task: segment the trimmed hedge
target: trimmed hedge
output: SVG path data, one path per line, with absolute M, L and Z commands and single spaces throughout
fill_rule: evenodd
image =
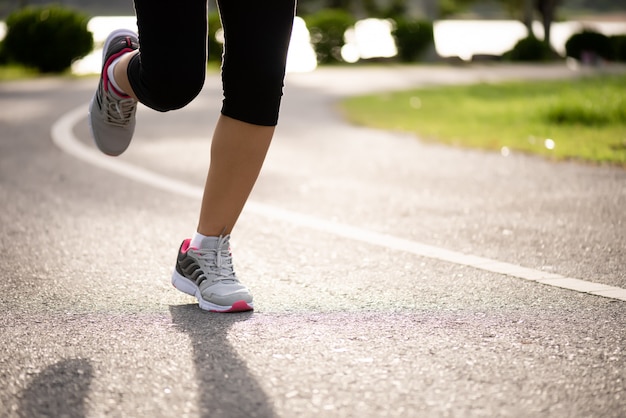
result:
M 309 15 L 304 18 L 311 36 L 311 41 L 315 50 L 319 64 L 324 64 L 343 61 L 341 57 L 341 49 L 345 43 L 344 35 L 345 31 L 356 23 L 356 19 L 349 13 L 341 9 L 323 9 L 316 13 Z
M 9 63 L 9 58 L 6 52 L 5 53 L 4 43 L 2 42 L 0 42 L 0 65 L 5 65 Z
M 419 60 L 419 59 L 429 47 L 434 45 L 433 23 L 427 21 L 423 21 L 402 19 L 397 19 L 395 28 L 392 32 L 398 51 L 398 57 L 401 62 L 414 62 Z
M 611 58 L 615 61 L 626 62 L 626 35 L 614 35 L 609 38 L 611 46 L 611 51 L 612 55 Z
M 566 53 L 567 57 L 572 57 L 578 60 L 584 59 L 584 54 L 592 54 L 595 56 L 605 59 L 612 59 L 612 46 L 609 37 L 594 30 L 586 29 L 579 33 L 572 35 L 567 41 L 565 45 Z
M 42 7 L 29 7 L 17 10 L 6 18 L 7 31 L 3 44 L 3 53 L 10 60 L 29 67 L 33 67 L 44 73 L 55 72 L 62 72 L 69 68 L 74 60 L 84 57 L 93 49 L 93 35 L 87 28 L 89 17 L 79 12 L 60 6 L 46 6 Z
M 533 62 L 542 61 L 548 61 L 558 56 L 556 52 L 545 42 L 536 38 L 535 36 L 531 35 L 518 41 L 513 48 L 504 55 L 504 58 L 511 61 L 529 61 Z

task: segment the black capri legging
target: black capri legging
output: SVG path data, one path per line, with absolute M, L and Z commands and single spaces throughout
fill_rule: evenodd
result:
M 256 125 L 273 126 L 277 124 L 285 71 L 286 58 L 295 12 L 295 0 L 219 0 L 219 9 L 225 40 L 222 68 L 222 79 L 224 95 L 222 113 L 227 116 Z M 194 99 L 202 88 L 205 78 L 207 59 L 207 0 L 134 0 L 139 32 L 140 53 L 133 57 L 128 68 L 128 76 L 132 87 L 140 102 L 155 110 L 166 111 L 182 108 Z

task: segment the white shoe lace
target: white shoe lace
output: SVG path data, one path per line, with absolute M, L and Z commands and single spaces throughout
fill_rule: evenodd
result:
M 194 249 L 193 251 L 197 257 L 201 268 L 207 278 L 213 281 L 227 281 L 238 282 L 234 269 L 232 258 L 228 243 L 228 237 L 220 237 L 216 249 Z
M 135 112 L 137 104 L 136 100 L 132 98 L 119 99 L 113 96 L 108 91 L 105 92 L 107 105 L 106 110 L 107 122 L 112 125 L 121 127 L 125 127 L 129 123 Z

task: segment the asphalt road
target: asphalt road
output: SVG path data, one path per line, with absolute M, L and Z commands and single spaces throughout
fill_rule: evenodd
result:
M 169 281 L 179 243 L 195 230 L 200 191 L 208 162 L 209 136 L 220 105 L 219 79 L 211 75 L 201 96 L 183 111 L 161 114 L 140 108 L 136 137 L 128 152 L 109 167 L 99 159 L 80 158 L 51 141 L 61 135 L 72 150 L 91 149 L 85 115 L 97 79 L 48 79 L 0 84 L 0 417 L 480 417 L 484 416 L 619 417 L 626 415 L 626 302 L 619 298 L 626 286 L 626 170 L 567 162 L 557 163 L 530 156 L 466 150 L 424 143 L 413 137 L 349 126 L 341 118 L 334 104 L 342 95 L 441 83 L 457 83 L 530 77 L 559 78 L 578 75 L 560 67 L 485 67 L 458 67 L 331 69 L 288 76 L 281 123 L 261 178 L 232 238 L 236 270 L 255 295 L 255 313 L 219 315 L 200 312 L 193 299 L 174 290 Z M 582 292 L 549 284 L 584 283 Z M 588 293 L 608 285 L 610 298 Z M 61 125 L 74 110 L 83 106 L 85 113 Z

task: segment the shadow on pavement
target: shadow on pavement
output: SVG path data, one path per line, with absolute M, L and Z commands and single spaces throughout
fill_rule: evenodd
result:
M 85 359 L 65 359 L 47 367 L 37 375 L 23 392 L 20 401 L 18 416 L 29 417 L 39 417 L 43 416 L 77 418 L 86 416 L 85 403 L 93 376 L 93 368 L 90 361 Z
M 195 371 L 200 391 L 198 395 L 200 416 L 213 418 L 226 417 L 272 417 L 276 416 L 265 393 L 248 370 L 247 367 L 227 340 L 227 332 L 234 323 L 249 319 L 253 313 L 214 314 L 201 311 L 196 304 L 169 306 L 173 322 L 179 330 L 188 334 L 192 342 Z

